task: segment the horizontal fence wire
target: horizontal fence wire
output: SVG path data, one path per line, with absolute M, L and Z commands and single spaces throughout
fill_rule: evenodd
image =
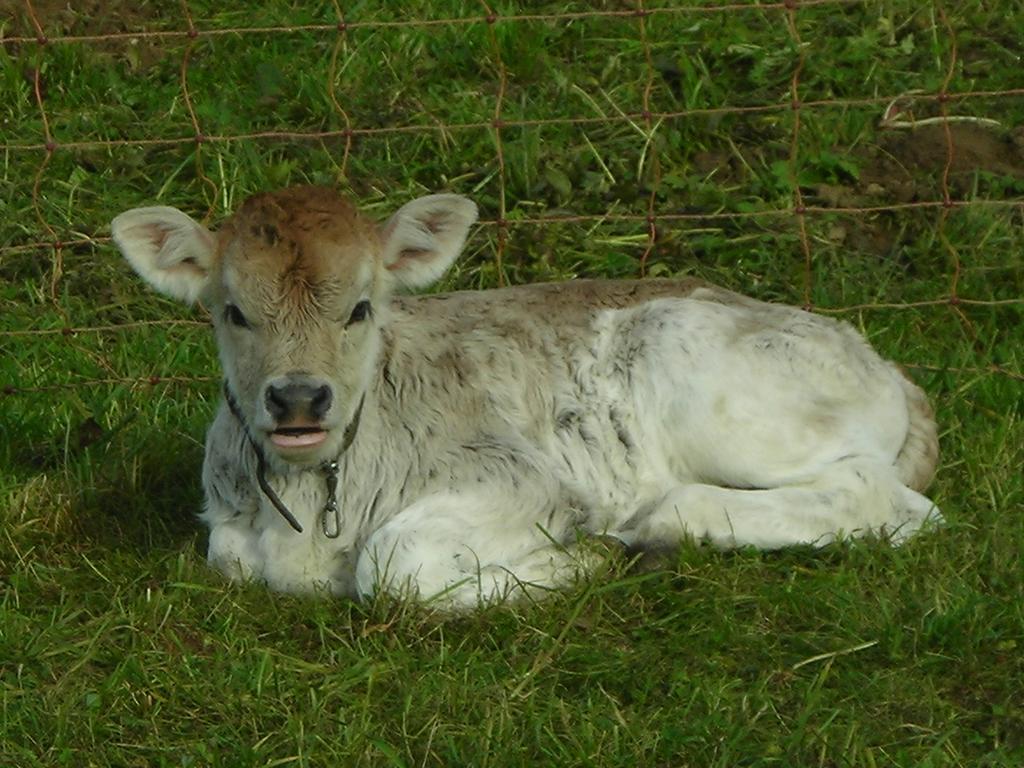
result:
M 759 10 L 791 10 L 802 7 L 852 5 L 860 3 L 864 0 L 797 0 L 793 2 L 761 3 L 725 3 L 710 5 L 643 7 L 641 2 L 636 8 L 616 10 L 611 9 L 553 13 L 498 14 L 487 5 L 485 15 L 434 19 L 421 18 L 402 20 L 345 20 L 340 6 L 336 6 L 338 21 L 332 24 L 285 25 L 267 27 L 234 27 L 211 29 L 199 29 L 189 20 L 188 28 L 183 30 L 153 31 L 141 30 L 129 32 L 91 35 L 68 35 L 48 36 L 40 19 L 33 8 L 31 0 L 26 1 L 26 10 L 37 33 L 32 36 L 9 36 L 4 41 L 16 43 L 87 42 L 140 39 L 195 39 L 206 36 L 260 34 L 276 35 L 303 32 L 344 32 L 364 29 L 426 28 L 436 26 L 458 26 L 483 23 L 488 24 L 524 22 L 565 22 L 589 19 L 613 19 L 642 18 L 665 14 L 718 14 L 749 10 L 754 6 Z M 184 6 L 185 13 L 188 18 L 188 8 Z
M 257 131 L 224 135 L 198 133 L 168 138 L 124 138 L 104 140 L 57 141 L 51 137 L 43 141 L 22 143 L 15 142 L 0 144 L 4 151 L 30 151 L 50 153 L 59 149 L 70 150 L 107 149 L 133 146 L 144 147 L 169 147 L 192 144 L 211 144 L 263 140 L 306 141 L 382 136 L 393 134 L 439 133 L 475 130 L 535 127 L 585 126 L 681 119 L 722 115 L 760 114 L 831 108 L 845 108 L 889 104 L 902 98 L 902 94 L 874 97 L 842 98 L 743 106 L 696 108 L 672 111 L 644 111 L 596 117 L 513 119 L 420 125 L 399 125 L 372 127 L 357 127 L 320 131 Z M 982 98 L 1024 96 L 1024 88 L 995 91 L 940 92 L 926 97 L 915 96 L 915 101 L 947 104 Z M 885 205 L 874 210 L 891 209 Z M 872 209 L 850 209 L 858 212 Z M 951 117 L 946 122 L 959 122 Z
M 945 307 L 969 327 L 964 308 L 982 306 L 1024 306 L 1024 297 L 989 299 L 961 295 L 960 280 L 963 268 L 956 248 L 948 247 L 950 264 L 946 289 L 935 297 L 904 302 L 883 302 L 821 307 L 813 305 L 814 248 L 807 221 L 837 215 L 860 217 L 926 211 L 937 212 L 937 238 L 942 243 L 948 217 L 966 209 L 994 209 L 1024 214 L 1024 199 L 966 199 L 955 196 L 949 177 L 959 158 L 951 127 L 959 123 L 982 124 L 986 119 L 954 113 L 959 106 L 978 100 L 1024 98 L 1024 88 L 952 90 L 959 55 L 956 33 L 942 4 L 936 3 L 937 24 L 950 42 L 944 79 L 935 91 L 831 98 L 803 98 L 808 46 L 798 24 L 800 13 L 813 8 L 863 6 L 863 0 L 789 0 L 772 3 L 665 4 L 648 6 L 640 0 L 625 8 L 599 8 L 552 13 L 501 13 L 483 0 L 478 14 L 453 18 L 349 19 L 340 3 L 334 2 L 336 19 L 330 23 L 259 26 L 204 27 L 195 23 L 188 1 L 181 2 L 180 28 L 55 35 L 42 9 L 26 0 L 23 13 L 33 31 L 0 37 L 4 50 L 24 61 L 41 127 L 41 136 L 6 136 L 0 143 L 5 158 L 38 157 L 31 195 L 36 237 L 0 245 L 0 261 L 22 254 L 43 253 L 50 258 L 50 284 L 45 288 L 61 321 L 59 326 L 0 329 L 0 342 L 25 344 L 42 337 L 62 336 L 70 345 L 85 336 L 123 333 L 154 327 L 204 331 L 210 320 L 126 320 L 120 323 L 82 324 L 60 304 L 60 290 L 66 253 L 109 246 L 109 236 L 54 223 L 45 215 L 41 190 L 52 162 L 60 153 L 96 150 L 106 152 L 191 146 L 197 173 L 215 201 L 220 197 L 219 184 L 204 171 L 204 150 L 217 145 L 344 141 L 341 169 L 344 174 L 358 139 L 418 134 L 437 135 L 484 131 L 494 138 L 497 209 L 477 224 L 493 244 L 493 257 L 500 280 L 512 231 L 525 227 L 633 225 L 644 243 L 637 270 L 643 275 L 665 227 L 675 224 L 784 220 L 793 221 L 803 261 L 802 298 L 805 309 L 835 314 Z M 507 179 L 506 138 L 510 131 L 527 128 L 628 126 L 647 143 L 665 126 L 698 117 L 790 115 L 788 161 L 793 193 L 786 207 L 743 211 L 663 209 L 656 196 L 662 179 L 657 149 L 649 154 L 653 180 L 644 212 L 610 210 L 527 214 L 513 208 Z M 475 26 L 486 26 L 496 75 L 492 111 L 488 119 L 417 124 L 356 125 L 336 94 L 339 50 L 350 34 L 361 31 Z M 196 44 L 206 39 L 311 35 L 335 42 L 325 90 L 341 128 L 325 130 L 256 130 L 227 133 L 205 130 L 194 102 L 188 77 Z M 508 114 L 507 99 L 510 77 L 497 34 L 527 23 L 566 25 L 587 21 L 625 21 L 634 19 L 646 69 L 641 105 L 607 114 L 532 118 Z M 54 129 L 41 64 L 57 45 L 93 46 L 112 43 L 136 45 L 184 45 L 179 71 L 179 96 L 192 130 L 183 135 L 98 138 L 70 135 Z M 705 17 L 751 11 L 779 14 L 784 20 L 787 39 L 778 42 L 794 48 L 796 60 L 785 97 L 771 103 L 711 106 L 669 110 L 655 108 L 651 95 L 658 77 L 649 33 L 666 17 Z M 865 205 L 820 205 L 808 200 L 796 178 L 806 116 L 857 108 L 879 108 L 881 128 L 904 129 L 926 124 L 940 126 L 945 134 L 945 157 L 936 198 Z M 54 382 L 42 376 L 32 381 L 0 382 L 0 393 L 7 396 L 54 392 L 92 386 L 139 386 L 209 384 L 213 376 L 126 375 L 101 351 L 86 351 L 108 375 Z M 906 367 L 971 375 L 998 375 L 1021 381 L 1021 372 L 986 360 L 974 366 L 937 366 L 923 361 Z M 934 117 L 904 120 L 910 104 L 938 112 Z

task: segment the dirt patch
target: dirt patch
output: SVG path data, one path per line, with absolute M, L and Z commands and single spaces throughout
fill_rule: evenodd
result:
M 4 37 L 24 37 L 37 38 L 41 32 L 48 39 L 70 36 L 100 36 L 136 32 L 187 28 L 187 23 L 175 5 L 171 8 L 178 14 L 168 17 L 166 3 L 160 11 L 161 4 L 126 0 L 83 0 L 77 3 L 66 0 L 32 0 L 33 15 L 29 14 L 24 0 L 0 0 L 0 17 L 11 19 L 4 31 Z M 88 43 L 93 50 L 127 60 L 132 69 L 145 68 L 168 55 L 167 45 L 159 40 L 120 38 L 112 40 L 95 40 Z M 8 44 L 11 53 L 16 54 L 18 47 Z
M 882 133 L 878 144 L 859 153 L 855 161 L 860 169 L 857 181 L 843 185 L 822 185 L 816 190 L 825 203 L 837 206 L 859 206 L 941 199 L 943 174 L 949 165 L 949 193 L 954 197 L 971 194 L 978 173 L 1024 181 L 1024 125 L 1005 133 L 983 125 L 951 122 L 947 127 L 940 124 L 922 126 L 914 129 Z
M 36 21 L 48 38 L 69 35 L 101 35 L 145 30 L 153 27 L 152 22 L 162 15 L 156 10 L 157 5 L 144 2 L 131 2 L 127 0 L 88 0 L 73 3 L 68 0 L 32 0 L 35 22 L 29 14 L 24 0 L 0 0 L 0 15 L 12 19 L 6 37 L 28 36 L 35 37 L 38 33 Z
M 1007 131 L 972 123 L 950 123 L 948 127 L 938 124 L 929 124 L 917 128 L 882 132 L 875 143 L 858 150 L 845 160 L 849 169 L 844 179 L 818 183 L 802 183 L 801 188 L 817 204 L 833 207 L 859 207 L 942 199 L 942 178 L 949 164 L 949 193 L 955 198 L 973 194 L 978 174 L 1024 182 L 1024 124 Z M 739 153 L 715 148 L 698 152 L 693 159 L 694 170 L 703 175 L 712 174 L 722 183 L 741 185 L 749 183 L 748 167 L 767 166 L 776 161 L 788 162 L 788 147 L 777 144 L 774 149 L 766 149 L 767 141 L 758 145 L 737 145 Z
M 943 178 L 948 167 L 948 193 L 954 199 L 970 197 L 976 190 L 980 176 L 997 177 L 1011 182 L 1024 180 L 1024 125 L 1007 132 L 979 124 L 951 123 L 947 126 L 939 124 L 883 133 L 876 144 L 856 153 L 854 161 L 859 170 L 856 180 L 838 184 L 819 184 L 810 190 L 812 202 L 836 208 L 863 207 L 944 199 Z M 902 219 L 894 214 L 884 213 L 874 217 L 861 219 L 857 227 L 848 228 L 838 223 L 829 229 L 827 236 L 832 241 L 858 251 L 889 256 L 902 238 Z
M 948 193 L 954 199 L 968 199 L 974 196 L 995 198 L 1024 191 L 1024 124 L 1008 130 L 977 123 L 952 122 L 947 125 L 929 124 L 909 129 L 881 130 L 874 141 L 837 160 L 839 153 L 833 153 L 830 168 L 815 167 L 814 158 L 802 158 L 803 173 L 828 177 L 828 181 L 803 180 L 800 187 L 808 204 L 833 208 L 861 208 L 944 199 L 943 179 L 948 165 Z M 711 149 L 697 153 L 693 159 L 694 170 L 703 175 L 713 174 L 718 183 L 744 188 L 751 183 L 750 168 L 788 165 L 788 145 L 764 140 L 756 144 L 741 143 L 731 150 Z M 823 233 L 830 241 L 859 251 L 888 257 L 900 243 L 907 216 L 883 211 L 875 216 L 859 217 L 855 228 L 836 222 Z

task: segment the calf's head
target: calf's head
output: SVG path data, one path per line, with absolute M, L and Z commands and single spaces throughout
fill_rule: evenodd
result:
M 377 370 L 389 295 L 395 286 L 422 288 L 442 276 L 460 251 L 478 212 L 474 203 L 457 195 L 432 195 L 409 202 L 383 224 L 377 224 L 332 190 L 316 187 L 295 187 L 251 198 L 214 233 L 180 211 L 169 207 L 137 208 L 118 215 L 112 223 L 113 240 L 140 276 L 161 292 L 189 303 L 200 299 L 211 312 L 225 378 L 252 435 L 266 451 L 296 465 L 317 463 L 335 456 Z

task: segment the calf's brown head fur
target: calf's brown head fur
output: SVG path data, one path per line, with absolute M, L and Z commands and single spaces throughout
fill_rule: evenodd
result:
M 383 326 L 388 317 L 387 298 L 397 284 L 412 288 L 424 287 L 443 275 L 461 249 L 477 213 L 473 202 L 455 195 L 431 195 L 407 203 L 385 223 L 379 225 L 331 189 L 304 186 L 253 196 L 214 233 L 176 209 L 162 206 L 133 209 L 113 219 L 113 240 L 137 272 L 158 291 L 187 302 L 202 301 L 211 311 L 225 378 L 254 437 L 272 454 L 293 464 L 313 464 L 332 457 L 340 450 L 344 434 L 378 368 Z

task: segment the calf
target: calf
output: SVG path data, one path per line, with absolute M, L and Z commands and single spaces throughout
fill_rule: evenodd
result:
M 434 195 L 411 201 L 380 226 L 328 188 L 296 187 L 251 198 L 214 234 L 173 207 L 128 210 L 113 221 L 113 239 L 136 271 L 156 289 L 189 303 L 199 299 L 210 309 L 224 373 L 224 399 L 207 437 L 203 476 L 210 563 L 234 579 L 258 579 L 281 591 L 324 589 L 352 597 L 401 590 L 460 609 L 526 589 L 555 587 L 577 574 L 581 537 L 606 535 L 637 549 L 672 547 L 687 536 L 720 547 L 753 546 L 768 549 L 874 534 L 900 543 L 940 513 L 922 492 L 932 478 L 938 455 L 935 423 L 924 395 L 896 366 L 880 358 L 850 325 L 789 307 L 765 304 L 694 280 L 581 281 L 411 297 L 392 297 L 395 288 L 424 288 L 443 276 L 459 252 L 478 213 L 473 202 L 455 195 Z

